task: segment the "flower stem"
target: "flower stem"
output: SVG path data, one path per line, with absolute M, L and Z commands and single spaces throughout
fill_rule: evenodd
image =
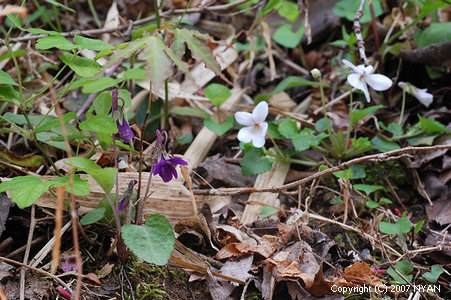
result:
M 268 135 L 270 138 L 276 150 L 280 156 L 281 159 L 282 157 L 283 159 L 284 155 L 280 149 L 272 136 L 268 133 Z
M 297 159 L 294 159 L 290 158 L 289 162 L 293 163 L 306 166 L 316 166 L 321 165 L 317 162 L 309 161 Z
M 158 4 L 158 0 L 155 0 L 153 1 L 154 3 L 155 17 L 158 30 L 159 29 L 161 25 L 161 21 L 160 17 Z
M 401 125 L 402 125 L 402 122 L 405 109 L 406 93 L 405 89 L 403 89 L 402 102 L 401 110 L 399 119 L 398 124 Z

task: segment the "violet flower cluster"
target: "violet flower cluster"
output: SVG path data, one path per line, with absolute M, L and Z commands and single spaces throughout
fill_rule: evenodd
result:
M 168 137 L 166 132 L 164 130 L 163 132 L 165 136 L 165 140 L 163 141 L 161 133 L 158 129 L 156 132 L 157 138 L 157 160 L 153 167 L 153 175 L 160 175 L 164 182 L 166 183 L 172 180 L 172 178 L 178 179 L 178 174 L 176 169 L 176 165 L 181 165 L 185 166 L 189 164 L 181 158 L 175 157 L 170 157 L 168 153 L 165 151 L 164 147 L 167 141 Z
M 114 88 L 112 92 L 112 110 L 113 118 L 115 121 L 118 128 L 118 133 L 122 142 L 127 143 L 128 143 L 134 138 L 134 134 L 127 121 L 126 121 L 123 109 L 123 106 L 119 107 L 118 102 L 118 89 Z

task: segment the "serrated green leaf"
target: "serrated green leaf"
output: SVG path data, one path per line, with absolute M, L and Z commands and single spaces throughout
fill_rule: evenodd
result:
M 350 168 L 352 172 L 352 175 L 350 179 L 362 179 L 366 177 L 366 173 L 364 167 L 361 165 L 355 164 L 357 165 L 352 165 Z
M 101 67 L 98 63 L 91 59 L 83 57 L 66 52 L 64 52 L 59 58 L 66 64 L 78 75 L 85 77 L 91 77 L 95 75 L 99 72 Z
M 74 195 L 81 196 L 86 196 L 90 194 L 89 185 L 89 184 L 88 180 L 85 180 L 81 179 L 80 174 L 74 174 L 73 181 L 73 191 Z M 66 185 L 65 191 L 69 193 L 72 193 L 72 189 L 70 185 L 70 177 L 71 176 L 67 175 L 66 176 L 60 177 L 54 180 L 47 182 L 52 186 L 59 186 Z
M 418 115 L 420 121 L 420 125 L 423 131 L 428 132 L 446 133 L 450 133 L 451 131 L 451 130 L 446 127 L 446 126 L 435 120 L 421 117 L 422 116 Z
M 241 162 L 242 174 L 245 176 L 250 176 L 264 173 L 270 170 L 274 161 L 273 159 L 265 157 L 262 150 L 258 148 L 254 148 L 245 154 Z
M 106 209 L 103 207 L 99 207 L 91 211 L 85 215 L 80 219 L 80 224 L 84 226 L 92 224 L 97 222 L 103 219 L 105 216 Z
M 9 74 L 1 70 L 0 71 L 0 84 L 10 85 L 17 86 L 19 85 L 13 80 Z
M 119 79 L 115 79 L 108 77 L 102 77 L 100 78 L 86 81 L 84 84 L 82 91 L 85 94 L 90 94 L 102 91 L 106 89 L 114 86 L 122 81 L 124 79 L 118 78 Z
M 325 133 L 320 133 L 319 135 L 315 136 L 313 130 L 309 128 L 304 128 L 297 134 L 292 138 L 292 142 L 294 146 L 296 151 L 300 152 L 304 151 L 308 149 L 312 146 L 318 146 L 322 139 L 323 139 L 329 135 Z
M 96 60 L 97 59 L 106 55 L 113 54 L 105 65 L 103 69 L 107 69 L 113 66 L 123 58 L 128 58 L 139 49 L 144 47 L 147 41 L 146 37 L 134 41 L 116 46 L 113 50 L 109 49 L 101 52 L 96 56 Z
M 66 39 L 62 36 L 49 36 L 47 37 L 41 38 L 37 40 L 36 44 L 36 48 L 42 50 L 44 50 L 52 48 L 57 48 L 63 50 L 72 50 L 78 48 L 78 46 L 73 44 L 73 43 Z
M 206 89 L 204 91 L 205 96 L 217 107 L 219 108 L 232 94 L 230 89 L 225 86 L 221 84 L 214 83 L 209 85 L 208 85 Z
M 220 124 L 215 122 L 211 117 L 206 118 L 204 121 L 204 125 L 210 130 L 219 136 L 221 136 L 225 133 L 233 126 L 234 122 L 234 121 L 233 117 L 229 116 L 228 116 L 225 122 L 221 123 Z
M 45 183 L 39 178 L 35 176 L 27 175 L 29 176 L 21 176 L 15 177 L 9 181 L 5 181 L 0 184 L 0 193 L 9 190 L 13 194 L 12 201 L 17 204 L 19 208 L 23 208 L 27 207 L 31 205 L 47 190 L 49 185 Z
M 133 253 L 146 262 L 158 265 L 165 265 L 168 261 L 174 248 L 175 238 L 170 223 L 164 216 L 155 214 L 157 215 L 151 215 L 146 221 L 145 225 L 138 226 L 129 224 L 125 225 L 121 228 L 122 237 L 127 247 L 133 251 Z
M 263 217 L 268 217 L 275 214 L 279 211 L 277 208 L 270 206 L 261 206 L 263 207 L 259 207 L 259 216 L 265 218 Z
M 295 137 L 299 130 L 298 129 L 296 121 L 295 121 L 291 119 L 288 119 L 284 121 L 278 126 L 278 131 L 286 138 L 291 138 Z
M 113 46 L 99 39 L 94 39 L 88 38 L 81 36 L 76 35 L 75 37 L 75 41 L 78 46 L 83 49 L 87 49 L 96 51 L 100 51 L 107 50 L 113 48 Z
M 118 129 L 112 117 L 104 115 L 96 115 L 88 120 L 81 122 L 79 126 L 81 128 L 80 129 L 92 131 L 101 133 L 110 134 L 117 133 Z

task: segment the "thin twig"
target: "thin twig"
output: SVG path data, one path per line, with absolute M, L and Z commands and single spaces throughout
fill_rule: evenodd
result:
M 3 257 L 0 256 L 0 261 L 4 261 L 8 263 L 19 265 L 19 266 L 27 268 L 31 270 L 42 274 L 53 279 L 61 285 L 69 292 L 72 294 L 73 292 L 71 288 L 63 281 L 54 275 L 50 273 L 32 266 L 19 262 L 18 261 Z
M 23 264 L 27 264 L 31 248 L 31 245 L 33 238 L 34 231 L 36 223 L 35 216 L 35 207 L 37 207 L 33 204 L 31 208 L 31 216 L 29 232 L 27 241 L 27 245 L 24 256 L 23 260 Z M 22 268 L 20 274 L 21 272 L 20 283 L 20 299 L 23 300 L 25 299 L 25 268 Z
M 434 151 L 446 149 L 451 149 L 451 145 L 435 145 L 437 146 L 419 147 L 408 147 L 395 150 L 378 154 L 369 155 L 353 159 L 342 163 L 337 166 L 318 172 L 310 176 L 304 178 L 284 185 L 266 188 L 256 188 L 252 187 L 238 188 L 223 188 L 212 190 L 193 190 L 194 194 L 201 195 L 230 195 L 247 194 L 257 192 L 270 192 L 277 193 L 286 190 L 296 188 L 300 185 L 302 185 L 313 180 L 338 171 L 348 169 L 350 166 L 370 161 L 379 162 L 383 162 L 389 159 L 393 156 L 400 154 L 413 152 Z
M 365 66 L 367 66 L 370 64 L 368 59 L 367 58 L 365 53 L 365 49 L 361 31 L 360 20 L 363 15 L 365 0 L 361 0 L 360 6 L 359 7 L 355 15 L 353 23 L 354 28 L 354 32 L 356 36 L 356 41 L 360 56 L 363 61 Z
M 119 31 L 128 30 L 130 26 L 129 22 L 124 24 L 117 27 L 112 28 L 108 28 L 85 30 L 74 30 L 69 32 L 65 32 L 59 33 L 64 37 L 73 37 L 76 35 L 87 36 L 91 36 L 100 35 L 106 33 L 110 33 Z M 238 1 L 226 4 L 219 5 L 213 6 L 202 6 L 194 8 L 190 8 L 186 10 L 186 14 L 189 14 L 205 12 L 211 12 L 226 11 L 235 7 L 248 1 L 249 0 L 238 0 Z M 9 39 L 13 42 L 24 41 L 46 37 L 48 34 L 39 34 L 37 35 L 28 35 L 23 37 L 13 38 Z M 173 15 L 181 15 L 185 13 L 185 9 L 176 9 L 172 10 L 168 10 L 164 12 L 160 13 L 160 17 L 167 17 Z M 155 15 L 145 18 L 132 22 L 132 28 L 155 20 Z M 4 42 L 0 40 L 0 44 Z

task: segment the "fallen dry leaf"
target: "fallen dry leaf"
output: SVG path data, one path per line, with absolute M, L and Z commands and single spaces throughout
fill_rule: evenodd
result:
M 258 254 L 264 257 L 264 258 L 268 258 L 275 251 L 277 244 L 273 242 L 261 240 L 261 244 L 257 244 L 256 240 L 250 239 L 240 243 L 231 243 L 222 248 L 216 255 L 215 258 L 219 260 L 232 257 L 239 257 L 250 254 Z

